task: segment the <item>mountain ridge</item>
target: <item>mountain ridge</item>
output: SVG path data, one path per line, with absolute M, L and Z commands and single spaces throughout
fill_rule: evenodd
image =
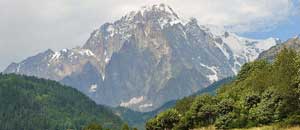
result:
M 270 49 L 264 51 L 259 55 L 258 59 L 265 59 L 269 61 L 273 61 L 274 60 L 276 55 L 283 49 L 286 48 L 291 49 L 295 49 L 293 50 L 299 51 L 300 49 L 300 40 L 299 35 L 297 35 L 294 37 L 289 39 L 281 44 L 279 44 L 270 48 Z

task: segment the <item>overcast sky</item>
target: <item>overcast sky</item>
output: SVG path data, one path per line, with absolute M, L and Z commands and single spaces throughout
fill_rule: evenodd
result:
M 200 24 L 212 24 L 222 26 L 230 27 L 232 31 L 236 32 L 242 35 L 256 38 L 277 37 L 284 39 L 300 33 L 300 0 L 183 0 L 105 0 L 0 0 L 0 71 L 12 62 L 19 62 L 25 58 L 45 50 L 49 48 L 55 50 L 66 48 L 71 48 L 83 45 L 88 38 L 90 33 L 95 29 L 99 27 L 106 22 L 111 22 L 119 18 L 126 13 L 138 9 L 142 6 L 147 5 L 162 3 L 169 5 L 181 16 L 186 18 L 193 17 L 197 18 Z

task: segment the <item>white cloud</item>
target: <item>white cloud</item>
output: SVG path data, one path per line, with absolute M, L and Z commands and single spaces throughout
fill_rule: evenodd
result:
M 254 31 L 258 29 L 267 29 L 288 18 L 296 8 L 297 5 L 290 0 L 185 0 L 184 2 L 181 0 L 132 0 L 121 2 L 117 2 L 117 0 L 113 0 L 111 2 L 117 4 L 113 6 L 115 10 L 111 14 L 117 18 L 122 16 L 126 12 L 137 9 L 144 5 L 163 3 L 165 3 L 169 5 L 183 16 L 187 18 L 192 17 L 196 17 L 200 23 L 205 24 L 210 24 L 222 26 L 226 26 L 230 28 L 236 32 L 241 32 Z
M 0 63 L 0 70 L 13 61 L 18 61 L 32 55 L 49 48 L 57 50 L 63 48 L 69 48 L 78 45 L 83 45 L 92 30 L 98 27 L 105 22 L 111 22 L 119 18 L 127 12 L 137 9 L 144 5 L 161 3 L 165 3 L 171 6 L 176 12 L 185 17 L 195 17 L 203 24 L 214 24 L 224 26 L 231 27 L 233 31 L 242 32 L 269 28 L 286 19 L 297 6 L 299 11 L 299 4 L 292 3 L 291 0 L 183 0 L 105 0 L 53 0 L 49 1 L 41 0 L 0 0 L 0 59 L 4 59 Z
M 181 7 L 178 7 L 178 9 L 183 10 L 189 10 L 182 13 L 188 16 L 193 16 L 197 18 L 201 23 L 206 24 L 211 24 L 223 26 L 231 27 L 233 31 L 239 32 L 252 31 L 259 29 L 264 29 L 270 27 L 275 24 L 284 20 L 290 15 L 292 10 L 293 10 L 294 6 L 290 0 L 221 0 L 198 0 L 193 3 L 185 1 Z M 184 7 L 189 7 L 189 9 L 184 9 Z

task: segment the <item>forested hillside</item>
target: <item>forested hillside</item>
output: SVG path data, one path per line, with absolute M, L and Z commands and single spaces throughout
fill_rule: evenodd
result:
M 120 129 L 122 122 L 119 117 L 115 115 L 107 108 L 103 106 L 97 105 L 91 100 L 89 98 L 73 88 L 61 85 L 56 82 L 48 80 L 40 79 L 33 77 L 22 76 L 11 74 L 8 75 L 4 74 L 0 74 L 0 129 L 3 130 L 62 130 L 71 129 L 80 130 L 89 124 L 94 123 L 99 124 L 106 128 Z
M 179 101 L 174 108 L 164 111 L 154 118 L 148 121 L 146 125 L 147 130 L 175 129 L 180 130 L 205 127 L 212 125 L 219 129 L 244 128 L 254 127 L 263 125 L 280 124 L 280 126 L 291 126 L 300 124 L 300 55 L 295 51 L 284 48 L 277 56 L 273 62 L 269 62 L 265 60 L 260 60 L 245 64 L 237 76 L 235 80 L 228 84 L 226 84 L 218 90 L 216 95 L 201 95 L 194 98 L 189 98 Z

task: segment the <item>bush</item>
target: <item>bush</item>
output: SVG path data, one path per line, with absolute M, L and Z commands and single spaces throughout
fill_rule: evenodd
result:
M 284 122 L 286 125 L 293 125 L 291 126 L 295 125 L 299 125 L 300 123 L 300 115 L 298 114 L 294 114 L 296 115 L 292 115 L 287 118 Z
M 92 123 L 83 128 L 83 130 L 102 130 L 102 126 L 98 124 L 94 123 Z
M 170 130 L 178 123 L 180 119 L 178 111 L 174 109 L 169 109 L 164 112 L 160 113 L 156 118 L 149 120 L 146 124 L 146 129 L 149 130 L 158 130 L 165 129 Z

